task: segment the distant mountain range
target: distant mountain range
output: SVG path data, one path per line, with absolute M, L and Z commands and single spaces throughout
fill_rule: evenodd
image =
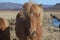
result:
M 21 4 L 15 3 L 5 2 L 1 2 L 0 5 L 0 10 L 21 10 L 23 5 Z M 57 5 L 43 5 L 44 10 L 60 10 L 60 3 L 55 4 Z
M 0 10 L 18 10 L 22 9 L 22 4 L 14 3 L 5 2 L 1 2 L 0 5 Z
M 60 3 L 55 4 L 57 5 L 43 5 L 44 10 L 60 10 Z

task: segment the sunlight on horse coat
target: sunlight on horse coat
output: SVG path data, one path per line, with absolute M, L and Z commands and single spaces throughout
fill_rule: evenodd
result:
M 42 11 L 43 13 L 42 5 L 40 5 L 40 6 L 36 4 L 26 3 L 23 5 L 23 11 L 19 12 L 16 17 L 16 26 L 15 30 L 16 28 L 16 33 L 17 37 L 21 40 L 42 40 L 42 22 L 43 16 Z
M 2 30 L 2 31 L 6 29 L 9 25 L 8 21 L 5 19 L 0 17 L 0 30 Z

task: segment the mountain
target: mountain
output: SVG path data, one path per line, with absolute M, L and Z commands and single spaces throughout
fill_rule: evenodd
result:
M 55 4 L 53 9 L 56 10 L 60 10 L 60 3 L 57 3 L 56 6 Z
M 22 6 L 24 5 L 16 3 L 4 2 L 0 2 L 0 10 L 22 10 Z M 57 5 L 44 5 L 43 3 L 43 9 L 46 10 L 60 10 L 60 3 L 55 4 Z
M 57 5 L 43 5 L 44 10 L 60 10 L 60 3 L 55 4 Z
M 48 10 L 54 6 L 55 5 L 43 5 L 43 9 L 46 10 Z
M 15 3 L 5 2 L 1 2 L 0 5 L 0 10 L 18 10 L 22 9 L 22 4 Z

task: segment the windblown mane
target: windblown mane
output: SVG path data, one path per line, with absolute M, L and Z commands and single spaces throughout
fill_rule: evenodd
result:
M 0 17 L 0 30 L 5 30 L 9 25 L 9 23 L 7 22 L 8 21 Z
M 23 12 L 21 12 L 23 13 L 19 12 L 16 17 L 16 29 L 15 27 L 16 31 L 16 34 L 20 40 L 41 40 L 42 36 L 42 22 L 43 16 L 42 11 L 43 13 L 42 5 L 40 5 L 40 6 L 36 4 L 26 3 L 23 5 Z M 22 14 L 24 15 L 21 15 Z M 21 16 L 22 16 L 22 17 L 21 18 Z M 17 19 L 18 19 L 18 20 L 17 21 Z

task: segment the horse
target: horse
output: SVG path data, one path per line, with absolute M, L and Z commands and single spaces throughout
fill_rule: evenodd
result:
M 25 3 L 23 6 L 23 11 L 19 12 L 16 17 L 16 27 L 15 27 L 17 38 L 18 36 L 19 40 L 42 40 L 42 18 L 43 20 L 42 16 L 43 18 L 42 11 L 43 13 L 42 6 L 42 5 L 33 4 L 29 3 Z
M 1 17 L 0 18 L 0 40 L 10 40 L 9 34 L 10 36 L 9 31 L 9 26 L 8 28 L 9 24 L 8 21 L 5 19 Z

